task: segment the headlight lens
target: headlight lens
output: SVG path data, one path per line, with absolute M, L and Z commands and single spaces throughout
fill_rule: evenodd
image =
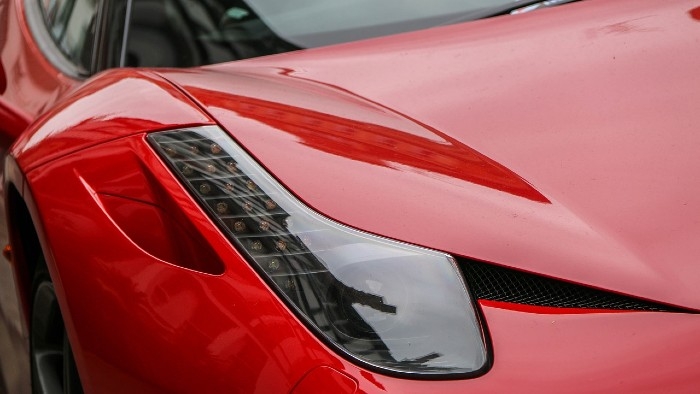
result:
M 320 337 L 346 355 L 374 367 L 398 373 L 409 373 L 415 376 L 466 375 L 481 371 L 488 365 L 485 341 L 474 306 L 454 260 L 446 254 L 382 238 L 344 226 L 324 217 L 305 206 L 287 191 L 225 133 L 215 125 L 149 134 L 148 140 L 195 198 L 274 289 Z

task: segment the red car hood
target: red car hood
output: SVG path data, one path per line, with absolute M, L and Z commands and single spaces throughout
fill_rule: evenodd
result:
M 700 308 L 700 153 L 700 27 L 697 1 L 599 1 L 591 0 L 518 16 L 509 16 L 339 46 L 275 56 L 192 71 L 176 71 L 164 74 L 202 104 L 233 136 L 306 203 L 334 219 L 371 232 L 465 256 L 684 307 Z

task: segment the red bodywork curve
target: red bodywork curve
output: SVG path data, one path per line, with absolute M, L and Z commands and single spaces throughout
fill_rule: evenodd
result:
M 47 162 L 87 147 L 132 134 L 171 128 L 180 126 L 213 124 L 212 119 L 201 113 L 187 97 L 169 83 L 156 75 L 148 72 L 124 69 L 110 71 L 99 76 L 83 86 L 68 98 L 61 102 L 51 111 L 34 122 L 31 128 L 16 141 L 11 152 L 25 172 L 29 171 Z
M 0 80 L 4 80 L 4 87 L 0 91 L 0 107 L 7 105 L 20 111 L 21 117 L 32 120 L 52 107 L 58 99 L 80 85 L 82 81 L 64 75 L 45 58 L 29 30 L 24 8 L 24 0 L 7 0 L 0 3 L 0 42 L 2 42 L 2 51 L 0 55 L 0 69 L 2 73 Z M 13 130 L 13 137 L 17 136 L 22 130 Z
M 504 167 L 463 144 L 423 125 L 396 122 L 402 119 L 391 119 L 391 113 L 388 109 L 384 115 L 395 123 L 399 123 L 396 127 L 407 126 L 414 128 L 423 128 L 423 135 L 416 135 L 380 124 L 369 123 L 363 119 L 355 119 L 306 109 L 250 97 L 232 95 L 193 87 L 188 91 L 195 96 L 207 98 L 206 105 L 226 108 L 240 116 L 260 122 L 298 138 L 299 142 L 313 149 L 339 156 L 352 155 L 351 159 L 375 165 L 389 167 L 409 167 L 415 170 L 470 182 L 542 203 L 550 202 L 526 182 Z
M 380 374 L 357 367 L 326 347 L 290 312 L 217 229 L 146 143 L 142 135 L 134 135 L 64 156 L 27 174 L 43 227 L 42 239 L 67 321 L 86 392 L 196 392 L 209 393 L 230 392 L 253 393 L 286 392 L 296 388 L 313 392 L 314 382 L 334 382 L 338 388 L 361 393 L 399 392 L 403 393 L 484 391 L 503 392 L 517 385 L 534 391 L 571 392 L 609 391 L 626 392 L 674 390 L 680 392 L 694 386 L 695 370 L 700 354 L 683 350 L 700 346 L 700 339 L 691 334 L 700 328 L 700 315 L 640 312 L 608 313 L 593 310 L 584 313 L 499 303 L 481 303 L 481 308 L 488 327 L 495 360 L 490 372 L 477 379 L 449 381 L 412 381 Z M 223 273 L 212 275 L 183 267 L 148 253 L 111 220 L 109 211 L 94 198 L 96 194 L 117 195 L 166 208 L 173 219 L 196 230 L 206 240 L 192 245 L 203 259 L 219 258 L 226 267 Z M 674 359 L 673 363 L 654 366 L 654 375 L 648 372 L 649 360 Z M 138 185 L 119 174 L 136 174 L 146 181 Z
M 371 232 L 465 256 L 689 308 L 700 308 L 696 284 L 700 281 L 700 219 L 700 183 L 692 181 L 700 167 L 700 143 L 698 102 L 700 53 L 696 50 L 700 27 L 688 14 L 696 2 L 590 1 L 514 17 L 480 21 L 365 42 L 210 67 L 208 72 L 172 71 L 165 76 L 182 86 L 293 192 L 314 208 L 336 220 Z M 453 157 L 475 158 L 462 167 L 449 167 Z
M 698 253 L 700 186 L 693 180 L 698 168 L 698 135 L 697 22 L 687 14 L 698 5 L 691 1 L 590 1 L 530 14 L 443 28 L 389 38 L 196 70 L 164 72 L 163 76 L 185 88 L 186 94 L 153 73 L 131 70 L 109 72 L 94 79 L 36 122 L 12 150 L 18 164 L 5 175 L 23 194 L 38 228 L 86 392 L 228 392 L 261 393 L 312 390 L 323 381 L 357 393 L 508 392 L 515 388 L 533 392 L 695 392 L 697 372 L 700 315 L 648 312 L 611 313 L 571 311 L 484 302 L 480 304 L 493 349 L 493 366 L 486 375 L 472 380 L 420 381 L 400 379 L 360 368 L 324 346 L 282 303 L 213 224 L 144 141 L 145 132 L 192 125 L 220 124 L 303 201 L 334 219 L 371 232 L 441 250 L 686 307 L 700 308 Z M 156 216 L 157 232 L 173 223 L 182 231 L 156 238 L 121 217 L 122 210 Z M 52 104 L 72 85 L 66 81 L 31 90 Z M 8 100 L 34 118 L 44 107 L 21 105 L 22 96 Z M 451 165 L 456 157 L 470 159 L 458 169 Z M 28 349 L 26 323 L 19 341 Z M 33 48 L 3 51 L 3 58 Z M 6 69 L 10 73 L 23 71 L 22 65 Z M 187 258 L 171 252 L 181 247 Z

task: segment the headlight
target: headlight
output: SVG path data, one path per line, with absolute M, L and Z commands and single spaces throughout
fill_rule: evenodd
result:
M 456 263 L 449 255 L 364 233 L 329 220 L 299 202 L 218 127 L 210 126 L 149 134 L 148 140 L 191 193 L 259 272 L 320 338 L 353 359 L 382 370 L 411 374 L 415 377 L 459 377 L 483 371 L 488 361 L 484 337 L 476 312 Z

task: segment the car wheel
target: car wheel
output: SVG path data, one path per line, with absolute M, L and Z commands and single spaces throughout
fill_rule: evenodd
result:
M 67 337 L 64 324 L 58 304 L 54 287 L 45 265 L 42 260 L 38 265 L 33 282 L 33 298 L 31 320 L 31 361 L 33 394 L 70 394 L 83 393 L 70 344 Z

